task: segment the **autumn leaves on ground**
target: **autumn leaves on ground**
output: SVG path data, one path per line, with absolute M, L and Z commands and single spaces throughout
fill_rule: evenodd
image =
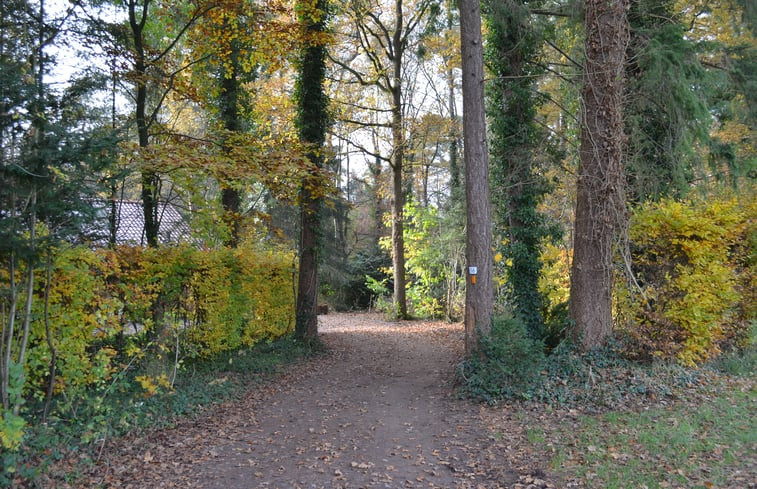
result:
M 331 314 L 318 319 L 325 352 L 284 368 L 265 382 L 253 385 L 240 399 L 210 406 L 194 416 L 181 419 L 168 429 L 155 429 L 98 444 L 95 463 L 83 464 L 72 454 L 53 466 L 38 482 L 45 487 L 164 488 L 459 488 L 682 487 L 754 488 L 757 474 L 754 380 L 734 380 L 720 393 L 698 387 L 685 396 L 624 407 L 621 412 L 587 415 L 591 410 L 551 407 L 542 403 L 484 406 L 457 396 L 455 370 L 462 357 L 463 330 L 460 324 L 420 321 L 388 322 L 376 314 Z M 219 382 L 227 378 L 224 372 L 218 372 Z M 701 384 L 717 384 L 713 378 Z
M 458 399 L 454 392 L 454 370 L 462 355 L 463 333 L 461 325 L 436 322 L 386 322 L 378 315 L 339 314 L 320 317 L 321 336 L 328 352 L 289 368 L 272 382 L 250 391 L 243 399 L 209 408 L 201 415 L 181 421 L 175 427 L 119 440 L 109 440 L 99 460 L 74 486 L 139 488 L 166 487 L 241 488 L 475 488 L 521 487 L 559 487 L 544 481 L 542 463 L 519 448 L 525 432 L 523 426 L 504 427 L 506 436 L 496 436 L 484 424 L 479 405 Z M 56 470 L 65 471 L 66 467 L 59 465 Z M 64 483 L 50 480 L 51 485 Z

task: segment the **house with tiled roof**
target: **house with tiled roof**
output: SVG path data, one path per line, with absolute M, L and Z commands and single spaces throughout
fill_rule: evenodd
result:
M 145 232 L 143 204 L 139 201 L 117 200 L 115 204 L 115 230 L 116 244 L 120 245 L 125 244 L 143 246 L 147 244 Z M 159 224 L 158 241 L 162 244 L 175 244 L 181 242 L 189 242 L 193 241 L 190 227 L 187 221 L 173 204 L 166 202 L 159 202 L 157 215 Z M 98 235 L 106 237 L 95 240 L 106 244 L 109 226 L 109 215 L 113 208 L 111 202 L 101 202 L 102 209 L 98 214 L 102 217 L 97 221 L 100 223 Z

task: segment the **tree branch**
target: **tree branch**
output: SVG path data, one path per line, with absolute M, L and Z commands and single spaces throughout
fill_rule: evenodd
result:
M 207 8 L 203 10 L 197 12 L 183 25 L 181 29 L 167 47 L 150 62 L 154 64 L 159 61 L 169 53 L 178 42 L 184 34 L 196 21 L 216 7 L 212 5 Z
M 370 122 L 360 121 L 352 119 L 338 118 L 338 121 L 346 123 L 353 124 L 363 127 L 377 127 L 390 128 L 392 127 L 390 123 Z
M 584 69 L 583 65 L 574 60 L 573 58 L 549 40 L 545 40 L 546 44 L 553 48 L 567 59 L 574 65 L 580 69 L 582 70 Z
M 566 12 L 555 11 L 539 9 L 530 9 L 529 12 L 534 15 L 539 15 L 559 17 L 570 18 L 574 16 L 574 14 Z
M 363 153 L 385 162 L 391 164 L 391 159 L 386 157 L 367 148 L 333 131 L 328 131 L 338 139 L 354 147 Z

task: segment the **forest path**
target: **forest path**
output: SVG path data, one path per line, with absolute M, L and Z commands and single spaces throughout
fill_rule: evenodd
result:
M 462 325 L 422 321 L 388 322 L 378 315 L 358 314 L 333 314 L 319 317 L 319 330 L 328 353 L 292 368 L 264 388 L 254 389 L 241 400 L 225 403 L 194 419 L 181 422 L 177 427 L 149 434 L 123 453 L 110 455 L 97 472 L 105 487 L 184 487 L 213 489 L 260 488 L 296 489 L 409 488 L 489 489 L 526 486 L 523 466 L 518 471 L 510 470 L 507 434 L 495 438 L 485 426 L 480 406 L 454 397 L 454 368 L 463 355 L 463 333 Z

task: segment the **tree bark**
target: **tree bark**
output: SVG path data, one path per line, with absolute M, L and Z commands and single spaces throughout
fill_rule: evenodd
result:
M 134 44 L 134 76 L 136 88 L 135 99 L 135 108 L 138 142 L 140 148 L 146 148 L 149 144 L 149 122 L 147 116 L 147 65 L 144 41 L 144 30 L 148 12 L 150 0 L 144 0 L 139 18 L 137 14 L 138 6 L 136 0 L 129 0 L 128 5 L 129 24 L 131 28 L 132 40 Z M 143 203 L 144 223 L 144 237 L 149 247 L 156 247 L 158 243 L 159 223 L 157 217 L 157 204 L 158 174 L 153 170 L 143 169 L 141 176 L 141 194 Z
M 303 186 L 301 193 L 301 210 L 300 251 L 298 283 L 296 306 L 296 312 L 295 333 L 298 338 L 312 340 L 317 337 L 317 305 L 319 248 L 318 237 L 320 229 L 320 203 L 307 186 Z
M 585 350 L 601 345 L 612 332 L 612 267 L 614 238 L 625 229 L 626 221 L 623 157 L 624 132 L 622 114 L 622 103 L 625 56 L 628 39 L 627 0 L 585 0 L 586 59 L 582 93 L 583 115 L 581 134 L 572 274 L 570 310 L 574 325 L 571 331 L 572 338 Z
M 468 268 L 465 306 L 466 354 L 478 352 L 480 336 L 490 334 L 493 303 L 491 218 L 484 96 L 484 77 L 481 26 L 481 12 L 479 0 L 460 0 L 463 113 L 463 140 L 464 150 L 467 228 L 466 245 L 466 256 Z M 474 266 L 476 274 L 471 273 Z
M 404 156 L 404 134 L 402 110 L 402 87 L 401 82 L 404 45 L 402 38 L 403 30 L 403 0 L 396 0 L 395 9 L 395 27 L 393 35 L 394 56 L 392 60 L 393 65 L 393 78 L 391 87 L 392 105 L 392 121 L 391 126 L 393 145 L 392 172 L 393 176 L 392 195 L 392 247 L 394 286 L 394 311 L 397 317 L 402 319 L 407 318 L 406 287 L 404 245 L 404 218 L 403 214 L 404 202 L 403 174 Z
M 301 226 L 298 289 L 296 301 L 296 312 L 295 335 L 299 338 L 311 341 L 317 339 L 317 305 L 319 253 L 320 249 L 322 193 L 319 189 L 320 174 L 324 159 L 323 154 L 327 124 L 327 101 L 323 86 L 325 75 L 325 61 L 326 49 L 318 35 L 326 31 L 326 0 L 318 0 L 315 6 L 310 7 L 300 4 L 300 22 L 304 24 L 307 33 L 314 35 L 315 39 L 309 39 L 303 50 L 299 65 L 299 74 L 296 90 L 298 110 L 297 125 L 301 142 L 310 147 L 308 157 L 312 166 L 312 175 L 306 178 L 301 188 Z
M 384 210 L 383 200 L 380 189 L 380 178 L 382 171 L 382 160 L 377 156 L 374 163 L 367 163 L 369 173 L 371 177 L 370 189 L 373 206 L 373 211 L 372 215 L 374 224 L 373 230 L 374 234 L 371 236 L 372 240 L 372 248 L 371 253 L 375 254 L 379 254 L 381 249 L 380 242 L 383 226 L 382 218 Z M 374 151 L 378 154 L 379 149 L 377 147 Z
M 230 133 L 242 131 L 242 119 L 239 104 L 241 85 L 239 74 L 240 69 L 238 57 L 238 47 L 232 43 L 228 68 L 223 69 L 221 75 L 221 82 L 220 101 L 221 109 L 220 113 L 224 129 Z M 240 191 L 232 186 L 232 182 L 221 181 L 221 198 L 223 210 L 223 219 L 229 233 L 225 245 L 234 248 L 238 246 L 240 238 L 240 216 L 241 198 Z M 224 143 L 224 152 L 228 154 L 232 150 Z

